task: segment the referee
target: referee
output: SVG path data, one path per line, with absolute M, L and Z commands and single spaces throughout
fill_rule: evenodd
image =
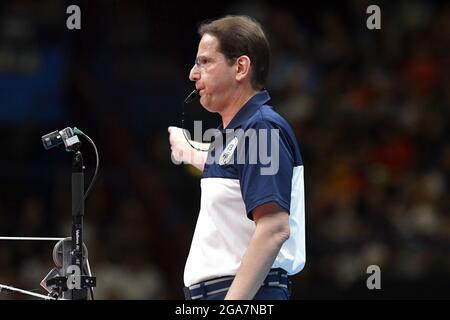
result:
M 238 300 L 290 300 L 289 277 L 301 271 L 305 264 L 305 220 L 303 162 L 294 133 L 288 123 L 268 104 L 270 97 L 264 86 L 268 74 L 270 55 L 269 44 L 259 23 L 246 16 L 226 16 L 221 18 L 203 23 L 198 30 L 200 37 L 196 60 L 189 77 L 194 82 L 200 97 L 200 103 L 207 111 L 220 113 L 222 122 L 212 144 L 208 145 L 186 140 L 181 129 L 176 127 L 168 127 L 173 159 L 192 164 L 202 171 L 201 188 L 201 206 L 184 273 L 184 291 L 186 299 L 218 300 L 223 299 Z

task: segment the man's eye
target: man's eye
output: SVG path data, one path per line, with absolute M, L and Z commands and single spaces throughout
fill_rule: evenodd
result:
M 197 59 L 197 64 L 198 66 L 202 66 L 208 63 L 209 62 L 208 58 L 204 57 L 200 57 L 198 58 Z

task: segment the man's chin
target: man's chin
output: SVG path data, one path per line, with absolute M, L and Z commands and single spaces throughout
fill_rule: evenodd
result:
M 220 109 L 217 106 L 217 102 L 216 104 L 212 103 L 210 99 L 206 99 L 204 96 L 200 98 L 200 101 L 199 101 L 203 108 L 209 112 L 214 113 L 218 113 Z
M 203 108 L 209 112 L 216 112 L 214 108 L 210 106 L 210 104 L 203 102 L 201 98 L 200 100 L 200 104 L 204 107 Z

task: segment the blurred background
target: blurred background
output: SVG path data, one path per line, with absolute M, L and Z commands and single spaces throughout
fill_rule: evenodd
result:
M 194 88 L 187 76 L 197 52 L 198 38 L 196 28 L 201 21 L 227 14 L 246 14 L 260 20 L 272 45 L 272 66 L 267 86 L 276 110 L 286 117 L 296 132 L 305 166 L 307 263 L 304 270 L 293 278 L 293 299 L 353 299 L 450 298 L 450 126 L 450 4 L 445 1 L 318 1 L 293 7 L 278 1 L 225 1 L 218 3 L 201 2 L 187 6 L 167 1 L 15 1 L 0 2 L 0 236 L 69 237 L 71 232 L 71 155 L 62 149 L 44 150 L 41 135 L 70 126 L 80 128 L 94 140 L 100 152 L 100 169 L 98 179 L 86 201 L 84 231 L 93 275 L 97 277 L 96 299 L 182 299 L 182 276 L 199 208 L 200 191 L 199 176 L 191 166 L 176 166 L 171 161 L 167 130 L 168 125 L 180 126 L 182 99 Z M 55 242 L 0 241 L 0 283 L 40 293 L 39 283 L 54 266 L 51 254 Z M 187 123 L 202 119 L 204 129 L 219 125 L 219 118 L 194 104 L 187 111 Z M 366 7 L 375 3 L 381 7 L 381 30 L 368 30 Z M 77 3 L 81 9 L 81 30 L 68 30 L 66 8 Z M 381 267 L 381 290 L 367 290 L 367 267 L 373 264 Z M 91 179 L 95 165 L 94 151 L 87 142 L 82 149 L 86 167 L 86 185 Z M 23 295 L 0 293 L 0 299 L 29 299 Z

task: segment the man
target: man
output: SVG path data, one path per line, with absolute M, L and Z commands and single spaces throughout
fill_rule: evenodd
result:
M 270 53 L 268 43 L 260 24 L 247 16 L 227 16 L 201 25 L 198 30 L 201 37 L 195 62 L 189 77 L 198 91 L 201 105 L 209 111 L 219 113 L 223 121 L 213 145 L 200 144 L 193 141 L 187 142 L 180 128 L 168 127 L 172 155 L 176 160 L 191 163 L 202 171 L 201 187 L 202 191 L 200 211 L 184 273 L 186 299 L 266 299 L 289 299 L 288 276 L 298 273 L 305 265 L 303 163 L 294 133 L 286 121 L 266 104 L 270 98 L 263 86 L 268 74 Z M 210 148 L 206 154 L 199 150 Z

